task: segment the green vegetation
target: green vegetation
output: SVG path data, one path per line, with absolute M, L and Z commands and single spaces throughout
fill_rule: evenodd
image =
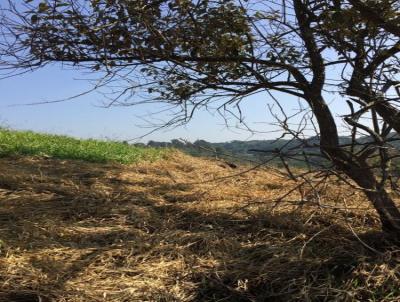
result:
M 61 159 L 72 159 L 83 160 L 91 162 L 116 162 L 124 164 L 132 163 L 143 160 L 148 160 L 152 161 L 162 157 L 169 151 L 165 149 L 135 146 L 131 146 L 120 142 L 92 140 L 82 140 L 64 136 L 36 133 L 29 131 L 17 131 L 0 129 L 0 157 L 16 155 L 29 155 L 48 156 Z
M 197 140 L 192 143 L 174 139 L 169 142 L 165 142 L 149 141 L 147 145 L 150 147 L 166 147 L 180 150 L 190 155 L 200 157 L 215 157 L 239 164 L 246 163 L 259 163 L 266 162 L 270 165 L 280 168 L 285 167 L 277 153 L 281 152 L 286 156 L 285 161 L 291 166 L 298 168 L 306 168 L 308 167 L 304 159 L 304 154 L 307 154 L 310 166 L 316 166 L 322 162 L 322 157 L 320 156 L 319 141 L 316 137 L 308 138 L 309 147 L 305 147 L 304 141 L 296 139 L 290 140 L 286 139 L 264 140 L 255 140 L 243 141 L 235 140 L 227 142 L 222 142 L 214 143 L 203 140 Z M 340 138 L 341 143 L 348 143 L 349 139 L 345 136 Z

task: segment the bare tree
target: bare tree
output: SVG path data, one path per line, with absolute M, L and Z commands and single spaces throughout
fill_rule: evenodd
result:
M 304 137 L 304 127 L 293 131 L 289 125 L 286 110 L 288 102 L 274 97 L 275 92 L 283 93 L 306 102 L 310 114 L 304 115 L 303 121 L 312 125 L 319 135 L 315 143 L 303 138 L 303 147 L 318 146 L 325 161 L 331 163 L 331 172 L 348 177 L 364 192 L 380 216 L 383 230 L 395 236 L 400 235 L 400 212 L 388 191 L 389 187 L 397 192 L 396 163 L 398 149 L 393 143 L 400 135 L 398 72 L 400 47 L 399 36 L 399 1 L 317 0 L 144 0 L 40 1 L 26 0 L 21 2 L 9 0 L 2 8 L 0 52 L 0 65 L 4 73 L 16 74 L 36 69 L 55 62 L 96 71 L 101 77 L 96 87 L 112 87 L 114 93 L 109 104 L 134 105 L 138 103 L 164 102 L 178 109 L 175 116 L 167 125 L 187 123 L 196 110 L 213 105 L 223 114 L 230 112 L 242 122 L 241 105 L 243 100 L 256 93 L 264 92 L 263 96 L 272 98 L 281 112 L 281 125 L 287 134 Z M 342 117 L 350 139 L 344 143 L 339 137 L 341 126 L 334 117 L 334 108 L 326 100 L 327 93 L 332 93 L 348 104 L 348 113 Z

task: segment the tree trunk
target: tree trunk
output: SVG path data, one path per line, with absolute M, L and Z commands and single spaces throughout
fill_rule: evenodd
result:
M 379 215 L 382 226 L 382 230 L 389 234 L 393 235 L 398 238 L 400 238 L 400 212 L 398 208 L 393 200 L 385 190 L 381 190 L 379 191 L 373 188 L 365 191 L 366 196 L 373 205 Z
M 400 212 L 393 199 L 389 195 L 385 189 L 379 189 L 378 184 L 371 170 L 365 169 L 360 170 L 356 167 L 349 167 L 351 168 L 345 173 L 361 187 L 365 190 L 365 194 L 374 207 L 378 214 L 382 225 L 382 230 L 387 233 L 391 235 L 392 238 L 400 239 Z
M 374 207 L 379 215 L 382 226 L 382 230 L 387 233 L 393 238 L 400 239 L 400 212 L 393 200 L 385 190 L 379 188 L 378 183 L 372 171 L 366 162 L 357 162 L 340 148 L 338 134 L 336 124 L 330 111 L 323 99 L 321 95 L 309 95 L 308 100 L 318 121 L 320 132 L 320 144 L 321 152 L 327 156 L 337 169 L 344 173 L 354 181 L 363 189 L 367 197 Z
M 367 191 L 366 194 L 368 198 L 372 203 L 374 207 L 378 213 L 380 217 L 381 222 L 383 231 L 387 232 L 387 233 L 391 234 L 400 239 L 400 211 L 396 206 L 392 198 L 384 191 L 379 192 Z

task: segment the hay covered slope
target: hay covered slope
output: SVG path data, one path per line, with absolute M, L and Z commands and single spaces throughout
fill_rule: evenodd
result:
M 193 158 L 177 152 L 166 160 L 129 165 L 109 164 L 97 164 L 78 161 L 32 158 L 0 159 L 0 237 L 1 241 L 0 268 L 0 300 L 11 301 L 24 297 L 38 302 L 38 295 L 44 301 L 308 301 L 400 301 L 399 256 L 394 250 L 377 254 L 364 247 L 353 234 L 348 225 L 364 240 L 369 241 L 365 234 L 379 230 L 379 224 L 374 213 L 360 194 L 345 187 L 328 188 L 322 193 L 325 203 L 333 205 L 340 199 L 346 198 L 349 211 L 305 206 L 299 208 L 285 203 L 275 206 L 271 201 L 285 194 L 293 184 L 269 170 L 253 171 L 233 178 L 225 177 L 239 172 L 245 168 L 233 169 L 214 161 Z M 295 202 L 299 197 L 292 193 L 286 199 Z

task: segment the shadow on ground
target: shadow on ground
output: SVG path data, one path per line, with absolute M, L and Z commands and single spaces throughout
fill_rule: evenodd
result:
M 44 301 L 368 301 L 399 301 L 399 251 L 385 243 L 384 237 L 373 228 L 367 229 L 356 238 L 337 213 L 315 209 L 272 209 L 266 205 L 242 211 L 242 202 L 233 203 L 220 196 L 229 196 L 229 190 L 240 186 L 236 181 L 228 180 L 222 183 L 186 184 L 179 179 L 193 175 L 193 170 L 187 168 L 177 172 L 179 165 L 151 164 L 133 166 L 101 165 L 72 161 L 61 161 L 38 159 L 1 159 L 0 196 L 2 203 L 0 214 L 1 257 L 0 262 L 0 301 Z M 190 164 L 200 171 L 204 163 L 195 162 Z M 251 188 L 246 182 L 243 186 L 258 192 L 259 188 Z M 205 171 L 210 172 L 210 167 L 204 167 Z M 215 173 L 226 173 L 218 169 Z M 354 219 L 355 228 L 359 221 Z

